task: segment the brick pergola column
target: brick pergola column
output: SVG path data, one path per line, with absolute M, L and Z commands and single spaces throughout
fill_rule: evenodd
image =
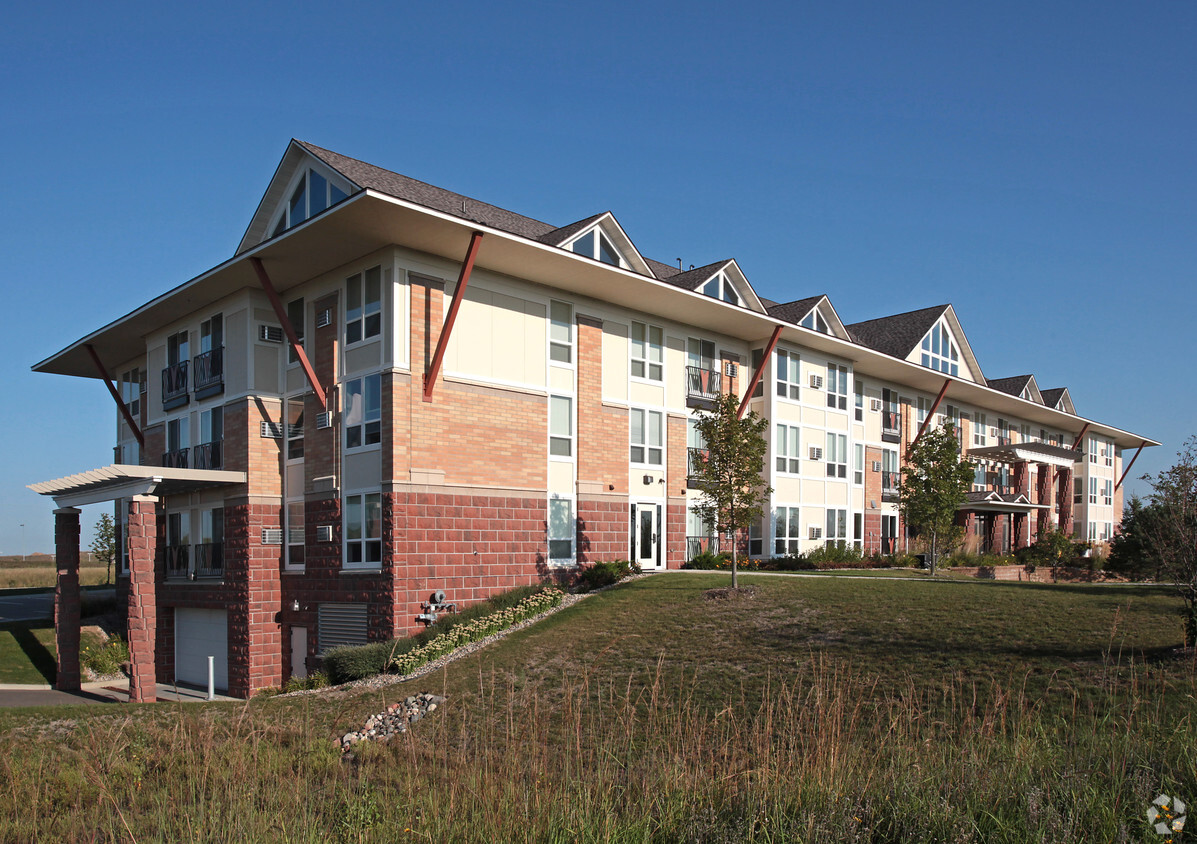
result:
M 54 609 L 54 617 L 57 653 L 57 669 L 55 687 L 62 691 L 77 691 L 81 688 L 79 655 L 80 643 L 80 592 L 79 582 L 80 510 L 72 507 L 55 509 L 55 553 L 57 574 Z
M 986 513 L 986 546 L 985 551 L 989 553 L 1000 553 L 999 528 L 1000 514 L 994 512 Z
M 1013 521 L 1013 540 L 1014 548 L 1022 548 L 1030 546 L 1030 521 L 1029 512 L 1017 514 Z M 1024 461 L 1014 464 L 1014 481 L 1016 492 L 1030 500 L 1030 464 Z
M 129 501 L 128 524 L 129 593 L 128 600 L 128 639 L 131 667 L 129 703 L 152 702 L 157 699 L 155 662 L 157 617 L 156 594 L 157 510 L 158 498 L 154 496 L 135 496 Z
M 1073 468 L 1062 468 L 1059 473 L 1059 477 L 1057 485 L 1057 497 L 1059 512 L 1059 529 L 1071 537 L 1073 533 Z
M 1037 536 L 1045 536 L 1052 530 L 1052 518 L 1054 507 L 1054 503 L 1052 479 L 1053 468 L 1047 464 L 1039 464 L 1038 469 L 1038 496 L 1035 503 L 1046 506 L 1038 511 Z

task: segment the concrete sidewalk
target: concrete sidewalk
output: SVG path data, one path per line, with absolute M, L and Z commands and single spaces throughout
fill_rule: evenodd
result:
M 0 684 L 0 708 L 111 703 L 128 703 L 128 679 L 112 681 L 101 681 L 84 684 L 79 692 L 58 691 L 47 685 L 24 685 Z M 207 691 L 160 683 L 156 685 L 158 702 L 206 702 Z M 239 700 L 218 694 L 215 699 L 219 701 Z

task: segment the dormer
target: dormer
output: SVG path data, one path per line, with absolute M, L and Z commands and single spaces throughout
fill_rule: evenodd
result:
M 359 186 L 315 156 L 299 142 L 292 140 L 250 222 L 237 251 L 242 252 L 266 240 L 277 236 L 326 210 L 359 190 Z
M 720 301 L 762 313 L 766 312 L 765 306 L 758 297 L 737 263 L 731 259 L 685 271 L 664 279 L 668 283 Z
M 826 294 L 786 303 L 767 303 L 767 311 L 770 315 L 815 332 L 847 340 L 851 338 Z
M 630 239 L 610 212 L 605 212 L 546 233 L 537 238 L 541 242 L 556 246 L 597 261 L 645 275 L 652 276 L 651 270 Z
M 1043 390 L 1041 394 L 1044 403 L 1047 407 L 1073 415 L 1076 415 L 1076 410 L 1067 388 L 1054 388 Z
M 1023 375 L 1005 378 L 988 380 L 988 386 L 999 391 L 1039 404 L 1044 404 L 1044 400 L 1033 375 Z
M 949 377 L 987 384 L 951 305 L 943 305 L 855 324 L 846 327 L 855 342 L 884 353 L 940 372 Z

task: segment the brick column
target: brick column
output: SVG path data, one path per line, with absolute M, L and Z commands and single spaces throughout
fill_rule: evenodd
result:
M 1073 468 L 1061 468 L 1059 472 L 1059 477 L 1057 485 L 1057 497 L 1059 513 L 1059 529 L 1071 536 L 1073 532 Z
M 1023 513 L 1014 518 L 1012 536 L 1014 549 L 1030 546 L 1030 522 L 1029 513 Z M 1024 461 L 1014 464 L 1014 483 L 1016 492 L 1030 500 L 1030 464 Z
M 55 510 L 55 549 L 57 576 L 55 595 L 54 614 L 57 654 L 56 688 L 63 691 L 75 691 L 80 689 L 80 600 L 79 583 L 80 509 L 68 507 Z
M 1038 511 L 1037 536 L 1044 536 L 1052 530 L 1052 518 L 1054 507 L 1054 503 L 1052 479 L 1053 467 L 1046 464 L 1039 464 L 1038 469 L 1038 495 L 1036 503 L 1048 506 Z
M 1000 553 L 1000 539 L 999 526 L 1000 514 L 992 512 L 987 514 L 986 523 L 986 553 Z
M 131 667 L 129 702 L 154 702 L 157 697 L 156 688 L 157 680 L 155 662 L 157 618 L 156 592 L 157 512 L 158 499 L 153 496 L 136 496 L 130 499 L 128 517 L 129 591 L 128 602 L 128 639 Z

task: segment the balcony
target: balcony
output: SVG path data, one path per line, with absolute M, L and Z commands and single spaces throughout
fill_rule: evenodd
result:
M 687 401 L 706 402 L 718 399 L 722 391 L 722 373 L 718 370 L 687 366 Z
M 190 578 L 190 545 L 169 545 L 164 550 L 164 554 L 167 579 L 185 580 Z
M 162 398 L 164 410 L 169 410 L 189 403 L 188 380 L 189 362 L 185 360 L 169 366 L 162 370 Z
M 686 561 L 691 560 L 700 553 L 707 552 L 718 554 L 720 551 L 720 541 L 718 536 L 686 536 Z
M 223 379 L 223 347 L 218 347 L 207 352 L 200 354 L 193 359 L 194 381 L 194 388 L 197 400 L 223 393 L 224 388 Z
M 168 468 L 189 468 L 189 449 L 184 448 L 166 452 L 162 455 L 161 466 Z
M 222 469 L 222 449 L 223 439 L 197 445 L 193 449 L 193 468 L 200 469 Z
M 194 547 L 194 575 L 196 579 L 217 578 L 223 577 L 223 543 L 219 542 L 199 544 Z
M 885 442 L 896 443 L 901 443 L 901 412 L 896 410 L 884 410 L 882 416 L 882 439 Z
M 709 449 L 691 447 L 687 449 L 687 486 L 690 488 L 696 488 L 696 477 L 704 466 L 709 456 Z
M 898 501 L 899 495 L 900 476 L 898 472 L 881 472 L 882 490 L 882 502 L 893 503 Z

